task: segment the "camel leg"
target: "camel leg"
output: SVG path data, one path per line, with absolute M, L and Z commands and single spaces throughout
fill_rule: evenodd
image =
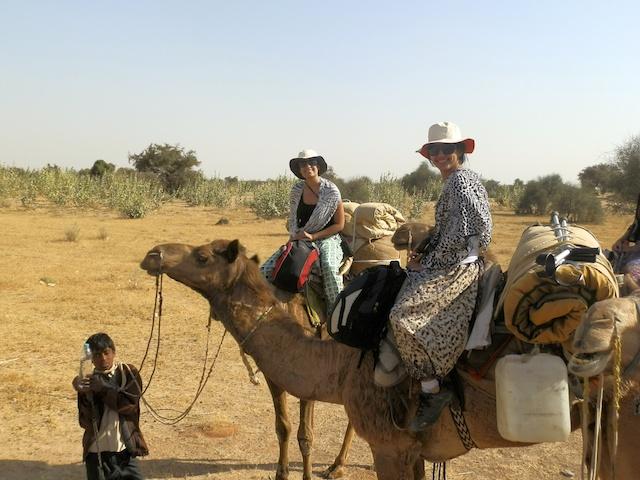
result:
M 300 450 L 302 455 L 303 463 L 303 480 L 311 480 L 312 474 L 311 453 L 314 435 L 314 402 L 312 401 L 300 400 L 300 419 L 297 437 Z
M 378 480 L 416 480 L 415 476 L 417 456 L 411 452 L 404 452 L 400 453 L 396 451 L 388 452 L 375 451 L 372 449 L 375 467 Z
M 415 462 L 413 467 L 414 479 L 415 480 L 425 480 L 426 476 L 425 469 L 425 463 L 423 459 L 422 458 L 418 458 Z
M 345 473 L 345 469 L 347 458 L 355 432 L 351 423 L 349 422 L 346 429 L 341 449 L 338 455 L 331 466 L 320 475 L 322 478 L 335 479 L 343 477 Z
M 287 480 L 289 475 L 288 456 L 288 443 L 291 427 L 286 406 L 286 392 L 275 385 L 274 385 L 268 378 L 264 377 L 268 386 L 273 399 L 275 418 L 275 427 L 279 445 L 279 457 L 275 480 Z

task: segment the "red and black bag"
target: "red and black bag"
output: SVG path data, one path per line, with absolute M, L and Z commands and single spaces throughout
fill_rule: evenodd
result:
M 312 242 L 301 240 L 295 240 L 287 243 L 283 248 L 282 252 L 276 261 L 274 269 L 271 276 L 271 281 L 277 288 L 293 293 L 301 292 L 314 268 L 318 268 L 319 251 Z

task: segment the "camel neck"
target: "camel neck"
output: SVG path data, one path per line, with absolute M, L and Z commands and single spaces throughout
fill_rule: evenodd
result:
M 336 380 L 346 378 L 349 369 L 356 369 L 359 356 L 358 350 L 342 345 L 332 340 L 323 340 L 309 336 L 302 327 L 279 308 L 275 308 L 260 321 L 259 317 L 264 308 L 256 309 L 249 308 L 242 312 L 229 310 L 229 315 L 224 321 L 225 325 L 232 325 L 229 329 L 239 343 L 243 343 L 243 347 L 247 353 L 251 355 L 262 372 L 274 383 L 296 397 L 309 400 L 317 400 L 333 403 L 342 403 L 342 394 L 343 384 Z

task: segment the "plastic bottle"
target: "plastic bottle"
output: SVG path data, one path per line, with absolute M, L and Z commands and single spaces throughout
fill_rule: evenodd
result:
M 81 354 L 80 359 L 80 363 L 79 374 L 80 378 L 85 378 L 89 376 L 93 373 L 92 354 L 91 349 L 89 343 L 84 343 Z
M 567 370 L 564 363 L 559 357 L 544 353 L 535 353 L 524 355 L 508 355 L 500 359 L 496 365 L 496 401 L 498 430 L 502 437 L 508 440 L 520 442 L 548 442 L 567 441 L 571 430 L 570 407 Z

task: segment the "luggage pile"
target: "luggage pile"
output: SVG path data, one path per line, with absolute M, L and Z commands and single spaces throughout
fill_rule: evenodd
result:
M 367 203 L 359 204 L 355 202 L 344 202 L 345 216 L 345 226 L 341 234 L 353 253 L 353 263 L 349 272 L 354 275 L 371 266 L 388 264 L 392 261 L 400 261 L 400 252 L 395 249 L 391 241 L 391 237 L 399 226 L 405 223 L 403 215 L 394 207 L 385 203 Z
M 516 337 L 526 342 L 536 344 L 562 343 L 569 339 L 577 327 L 586 311 L 594 302 L 618 296 L 618 285 L 611 265 L 603 253 L 595 236 L 584 227 L 558 223 L 557 218 L 548 225 L 532 225 L 524 231 L 508 268 L 507 280 L 495 312 L 503 310 L 505 325 Z

